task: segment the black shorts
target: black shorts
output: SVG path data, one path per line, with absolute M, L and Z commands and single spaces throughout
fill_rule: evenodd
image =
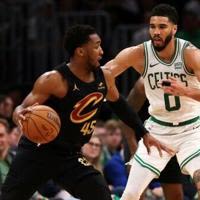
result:
M 111 200 L 110 191 L 103 177 L 100 172 L 94 169 L 84 158 L 81 154 L 76 153 L 69 155 L 59 153 L 52 150 L 41 150 L 40 148 L 33 150 L 21 148 L 18 152 L 12 164 L 6 180 L 2 188 L 2 195 L 1 200 L 25 200 L 29 199 L 32 195 L 39 187 L 41 185 L 45 183 L 50 179 L 52 179 L 62 187 L 72 194 L 74 196 L 83 200 Z
M 164 169 L 161 173 L 160 178 L 159 176 L 159 181 L 162 183 L 181 183 L 182 181 L 182 175 L 177 159 L 175 155 L 168 163 Z

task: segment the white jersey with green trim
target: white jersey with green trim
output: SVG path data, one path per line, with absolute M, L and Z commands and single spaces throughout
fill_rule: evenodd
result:
M 166 79 L 170 77 L 173 77 L 177 79 L 187 86 L 191 87 L 200 88 L 200 83 L 194 75 L 188 71 L 184 63 L 183 54 L 184 49 L 190 44 L 190 42 L 177 38 L 176 39 L 176 48 L 174 56 L 171 62 L 167 63 L 160 59 L 155 51 L 151 41 L 144 42 L 145 54 L 145 69 L 143 75 L 146 95 L 148 99 L 150 104 L 149 109 L 149 114 L 160 120 L 173 123 L 185 121 L 191 119 L 195 117 L 200 116 L 200 102 L 184 96 L 173 96 L 168 94 L 164 94 L 163 90 L 159 87 L 162 79 Z

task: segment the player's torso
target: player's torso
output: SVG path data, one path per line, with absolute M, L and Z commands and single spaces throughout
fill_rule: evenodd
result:
M 170 63 L 166 63 L 159 58 L 154 49 L 150 41 L 144 42 L 145 52 L 145 69 L 143 75 L 146 95 L 149 101 L 150 105 L 149 109 L 149 113 L 157 119 L 169 122 L 179 122 L 187 120 L 195 117 L 200 115 L 200 103 L 187 97 L 183 97 L 173 96 L 168 94 L 164 94 L 163 90 L 159 87 L 162 79 L 166 79 L 170 77 L 175 77 L 185 85 L 187 86 L 200 88 L 200 85 L 197 79 L 193 74 L 189 72 L 184 64 L 183 52 L 188 43 L 187 41 L 176 38 L 176 49 L 174 57 Z
M 86 83 L 77 78 L 70 70 L 65 64 L 57 69 L 67 81 L 69 87 L 68 92 L 66 96 L 60 99 L 58 98 L 52 97 L 45 103 L 55 109 L 58 112 L 61 119 L 61 130 L 59 135 L 53 143 L 58 143 L 61 145 L 69 144 L 81 146 L 81 145 L 89 140 L 93 131 L 96 121 L 99 112 L 104 99 L 107 92 L 107 89 L 102 70 L 99 68 L 94 72 L 95 76 L 95 80 L 90 83 Z
M 95 81 L 88 83 L 86 83 L 77 78 L 69 69 L 65 62 L 54 69 L 62 75 L 63 79 L 63 83 L 67 82 L 68 86 L 68 90 L 67 95 L 61 98 L 52 96 L 43 104 L 50 106 L 59 114 L 61 121 L 61 127 L 60 132 L 57 138 L 53 141 L 45 145 L 41 145 L 40 149 L 51 149 L 55 151 L 69 152 L 70 151 L 78 151 L 83 144 L 89 141 L 95 125 L 96 124 L 96 120 L 102 104 L 107 92 L 107 88 L 102 70 L 99 68 L 94 71 Z M 33 143 L 23 136 L 19 144 L 35 148 L 36 144 Z M 59 85 L 55 85 L 55 87 L 59 87 Z

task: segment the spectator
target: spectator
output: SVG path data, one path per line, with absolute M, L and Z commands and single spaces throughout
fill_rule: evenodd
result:
M 97 169 L 102 172 L 102 166 L 100 162 L 100 158 L 102 150 L 102 143 L 99 137 L 95 135 L 93 135 L 88 143 L 85 144 L 82 148 L 82 152 L 86 159 Z
M 9 142 L 8 137 L 9 127 L 8 122 L 4 119 L 0 118 L 0 189 L 4 182 L 7 174 L 9 170 L 10 165 L 13 158 L 13 155 L 10 153 L 9 148 Z
M 103 147 L 102 160 L 103 165 L 104 165 L 108 162 L 107 161 L 111 159 L 112 155 L 113 155 L 118 151 L 121 149 L 122 135 L 121 129 L 118 121 L 113 119 L 110 119 L 112 120 L 108 120 L 105 124 L 105 125 L 106 132 L 105 143 Z

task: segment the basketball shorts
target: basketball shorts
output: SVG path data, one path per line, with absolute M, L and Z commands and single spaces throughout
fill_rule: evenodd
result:
M 181 126 L 164 126 L 157 123 L 149 119 L 145 125 L 147 129 L 154 137 L 168 146 L 172 148 L 177 152 L 176 154 L 179 165 L 182 172 L 186 174 L 192 174 L 191 170 L 194 172 L 195 169 L 200 169 L 200 156 L 199 158 L 200 152 L 200 120 L 198 120 L 193 123 L 187 125 Z M 151 154 L 148 154 L 142 140 L 140 140 L 138 148 L 133 158 L 144 167 L 147 168 L 153 172 L 159 177 L 162 171 L 170 160 L 172 156 L 170 156 L 167 152 L 163 152 L 163 156 L 161 158 L 158 151 L 155 147 L 151 147 Z M 193 161 L 193 169 L 188 169 L 189 163 Z M 131 160 L 130 163 L 131 165 Z

